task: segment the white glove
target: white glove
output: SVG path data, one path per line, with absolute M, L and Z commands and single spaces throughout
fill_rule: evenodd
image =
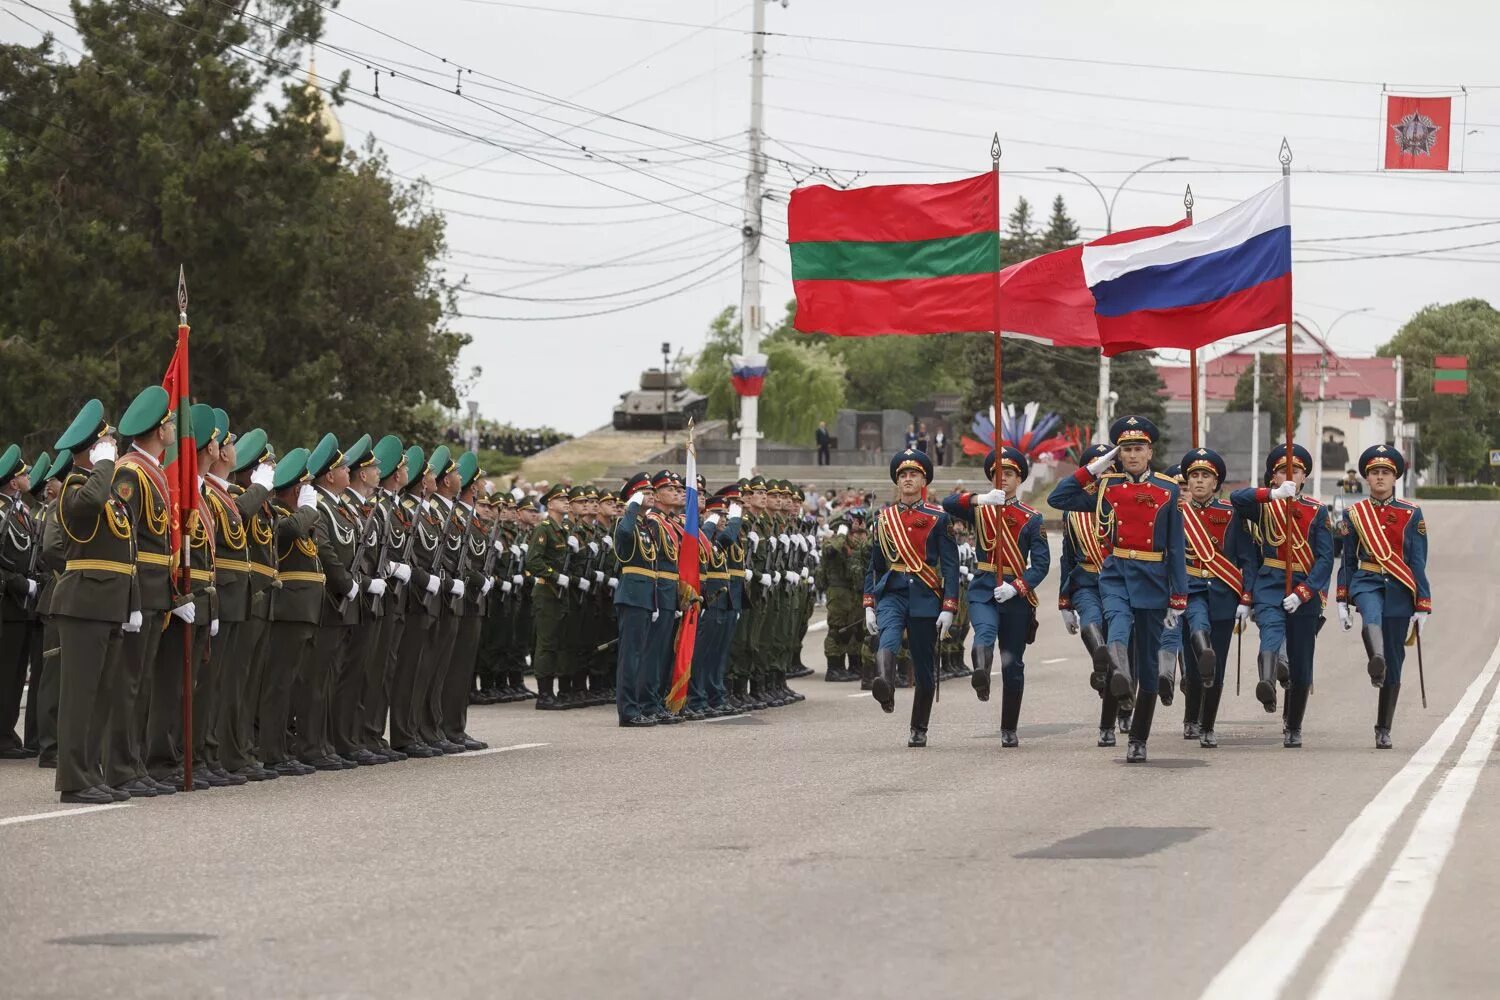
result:
M 1001 489 L 996 488 L 982 494 L 975 494 L 971 501 L 974 505 L 981 506 L 1003 506 L 1006 501 L 1006 493 Z
M 464 581 L 460 579 L 453 579 L 450 584 L 450 594 L 455 597 L 462 598 L 465 594 L 466 587 Z
M 508 594 L 512 592 L 513 586 L 510 581 L 503 581 L 501 585 L 502 593 Z
M 942 636 L 946 635 L 953 623 L 955 615 L 952 611 L 945 611 L 941 612 L 937 619 L 936 626 L 938 635 Z
M 1295 613 L 1304 601 L 1296 592 L 1286 595 L 1282 602 L 1282 606 L 1287 613 Z
M 603 583 L 605 580 L 605 574 L 601 571 L 594 571 L 595 583 Z
M 572 551 L 576 552 L 580 549 L 580 544 L 578 538 L 570 534 L 567 538 L 567 542 L 568 546 Z
M 737 503 L 731 503 L 728 507 L 727 515 L 730 520 L 741 518 L 742 514 L 742 507 Z
M 358 594 L 359 588 L 358 581 L 352 582 L 349 590 L 346 596 L 346 600 L 351 600 Z
M 517 557 L 521 556 L 521 549 L 518 545 L 512 544 L 509 549 L 511 555 Z
M 748 567 L 744 568 L 744 579 L 748 582 L 753 580 L 754 578 L 753 570 Z
M 494 584 L 494 578 L 486 578 L 482 587 L 480 596 L 485 596 L 490 592 Z
M 1016 596 L 1018 592 L 1014 585 L 1010 583 L 1004 583 L 994 589 L 994 598 L 997 603 L 1003 603 Z
M 523 552 L 529 552 L 529 542 L 523 542 L 520 546 Z
M 815 589 L 817 585 L 815 579 L 810 575 L 805 575 L 803 579 L 810 589 Z
M 590 590 L 590 581 L 584 578 L 580 578 L 577 582 L 578 588 L 581 592 L 586 593 Z
M 97 463 L 104 461 L 114 461 L 118 454 L 117 446 L 112 439 L 101 439 L 92 446 L 89 453 L 90 462 Z
M 1235 611 L 1235 620 L 1242 625 L 1250 618 L 1252 609 L 1250 605 L 1246 604 L 1237 604 Z
M 681 619 L 685 613 L 681 610 L 677 610 L 673 612 L 676 619 Z
M 627 506 L 634 506 L 641 505 L 644 501 L 645 495 L 644 491 L 635 491 L 630 497 L 627 502 Z
M 555 583 L 558 588 L 563 589 L 567 588 L 570 583 L 570 578 L 563 574 L 558 574 L 555 579 Z
M 1062 609 L 1060 613 L 1064 627 L 1069 635 L 1076 635 L 1079 630 L 1079 619 L 1077 613 L 1070 609 Z
M 781 545 L 784 547 L 790 544 L 789 536 L 785 533 L 781 533 L 778 537 Z
M 251 484 L 260 486 L 268 490 L 273 489 L 274 479 L 274 466 L 268 463 L 260 463 L 251 473 Z
M 610 548 L 613 549 L 615 545 L 614 541 L 611 535 L 605 535 L 603 538 L 604 543 Z
M 28 580 L 28 598 L 35 597 L 38 590 L 38 583 L 34 580 Z
M 436 574 L 429 577 L 426 587 L 426 590 L 429 595 L 437 595 L 440 585 L 440 579 Z
M 779 570 L 772 573 L 772 580 L 773 584 L 779 584 L 782 579 L 782 574 Z
M 651 614 L 651 622 L 654 623 L 658 620 L 660 614 L 659 610 L 653 610 Z
M 591 554 L 598 555 L 599 547 L 597 543 L 591 540 L 588 544 Z
M 719 516 L 716 512 L 708 516 L 704 521 L 704 525 L 717 525 L 719 522 Z
M 872 607 L 865 608 L 865 624 L 867 632 L 873 636 L 878 634 L 879 630 L 876 612 Z
M 1297 491 L 1297 486 L 1292 480 L 1288 479 L 1270 491 L 1270 495 L 1272 499 L 1287 499 L 1296 495 Z
M 1336 607 L 1337 613 L 1341 626 L 1344 631 L 1349 631 L 1352 627 L 1352 616 L 1348 604 L 1344 602 L 1337 602 Z
M 306 509 L 315 506 L 317 497 L 316 490 L 309 484 L 303 484 L 299 490 L 297 500 L 297 505 L 299 509 Z
M 210 625 L 210 636 L 215 638 L 218 634 L 220 625 L 220 620 L 216 618 L 211 620 Z
M 143 622 L 143 617 L 141 611 L 133 611 L 127 621 L 122 624 L 123 631 L 129 633 L 136 633 L 140 632 Z
M 607 582 L 611 590 L 617 589 L 618 585 L 618 578 L 610 577 Z
M 517 574 L 512 577 L 512 582 L 515 586 L 519 587 L 524 585 L 524 576 L 521 574 Z
M 838 536 L 843 537 L 849 535 L 849 527 L 845 524 L 841 524 L 836 533 Z
M 366 584 L 366 592 L 372 596 L 382 596 L 386 591 L 387 587 L 386 580 L 376 577 L 369 580 Z
M 785 579 L 790 583 L 795 583 L 801 578 L 797 570 L 788 570 L 785 575 Z
M 1170 630 L 1176 628 L 1182 613 L 1177 610 L 1169 608 L 1164 617 L 1163 624 L 1164 630 Z
M 1086 467 L 1090 474 L 1096 478 L 1102 474 L 1115 459 L 1119 451 L 1119 447 L 1117 446 L 1106 453 L 1088 463 Z
M 767 573 L 762 573 L 760 576 L 760 585 L 767 588 L 771 587 L 773 583 L 771 575 Z
M 749 532 L 749 538 L 753 546 L 758 546 L 760 539 L 758 533 L 753 530 Z
M 1411 618 L 1411 623 L 1416 630 L 1417 634 L 1420 635 L 1424 632 L 1425 627 L 1425 623 L 1431 612 L 1419 611 L 1414 614 Z
M 408 564 L 391 562 L 388 565 L 388 571 L 387 575 L 393 576 L 401 582 L 406 583 L 410 581 L 411 575 L 411 568 Z
M 194 624 L 196 611 L 194 602 L 189 602 L 172 609 L 171 614 L 177 617 L 186 624 Z

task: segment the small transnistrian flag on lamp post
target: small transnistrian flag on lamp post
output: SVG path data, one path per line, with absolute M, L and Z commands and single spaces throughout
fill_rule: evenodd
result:
M 1467 356 L 1434 356 L 1433 388 L 1434 394 L 1447 394 L 1468 395 L 1467 366 Z

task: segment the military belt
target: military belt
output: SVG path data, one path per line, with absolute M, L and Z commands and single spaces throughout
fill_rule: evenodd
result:
M 1128 560 L 1147 562 L 1161 562 L 1164 558 L 1164 553 L 1159 551 L 1115 548 L 1112 553 L 1115 557 Z
M 1209 570 L 1191 566 L 1186 566 L 1186 573 L 1190 576 L 1198 578 L 1211 578 L 1214 574 Z
M 292 571 L 290 572 L 280 572 L 279 577 L 282 581 L 295 582 L 311 582 L 321 584 L 326 583 L 326 578 L 323 573 L 304 571 Z
M 114 573 L 127 576 L 134 576 L 137 568 L 131 564 L 109 560 L 95 559 L 78 559 L 65 562 L 65 571 L 98 571 Z
M 1095 574 L 1099 574 L 1099 567 L 1093 563 L 1079 562 L 1075 568 L 1078 569 Z
M 1277 558 L 1265 558 L 1262 562 L 1263 566 L 1275 569 L 1279 569 L 1286 570 L 1287 564 L 1284 560 Z M 1294 565 L 1294 570 L 1298 572 L 1303 572 L 1305 568 L 1299 565 Z M 1377 567 L 1376 571 L 1380 571 Z
M 277 576 L 277 570 L 273 567 L 254 562 L 249 563 L 250 572 L 274 578 Z
M 993 573 L 997 571 L 997 564 L 988 562 L 977 562 L 977 569 L 982 572 L 989 572 Z M 1000 566 L 1001 574 L 1021 575 L 1023 571 L 1014 568 L 1007 565 Z
M 195 581 L 206 582 L 212 582 L 214 579 L 214 571 L 210 569 L 202 569 L 194 568 L 190 570 L 190 579 Z
M 246 573 L 251 572 L 252 565 L 249 560 L 234 560 L 219 558 L 215 560 L 215 568 L 218 570 L 227 570 Z
M 1383 566 L 1377 563 L 1364 561 L 1360 561 L 1357 567 L 1361 570 L 1382 575 L 1386 575 L 1386 571 Z
M 730 574 L 726 571 L 708 571 L 702 575 L 705 579 L 714 580 L 721 580 L 728 581 Z
M 142 564 L 166 567 L 171 567 L 173 563 L 172 557 L 167 554 L 142 551 L 137 551 L 137 563 Z

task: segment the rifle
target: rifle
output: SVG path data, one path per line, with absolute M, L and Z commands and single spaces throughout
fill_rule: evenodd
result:
M 386 564 L 389 556 L 390 528 L 390 521 L 383 521 L 379 524 L 380 536 L 380 546 L 377 552 L 374 572 L 376 576 L 384 577 Z M 384 594 L 371 596 L 370 606 L 372 613 L 378 614 L 382 612 Z M 375 521 L 381 514 L 381 508 L 378 496 L 374 504 L 369 521 Z
M 503 525 L 497 517 L 487 538 L 487 549 L 485 561 L 481 570 L 486 580 L 491 580 L 494 576 L 495 562 L 498 555 L 498 549 L 497 542 Z M 486 596 L 481 610 L 482 614 L 488 614 L 490 597 Z M 492 586 L 492 595 L 495 590 Z
M 452 513 L 457 516 L 460 524 L 461 542 L 458 558 L 454 572 L 454 579 L 461 579 L 468 560 L 470 545 L 468 537 L 470 514 L 460 509 L 460 503 L 456 501 Z M 450 611 L 456 615 L 462 614 L 463 596 L 451 596 L 450 601 Z
M 417 507 L 413 507 L 411 523 L 407 525 L 400 521 L 401 502 L 399 494 L 392 494 L 393 503 L 391 513 L 392 523 L 401 524 L 406 531 L 406 543 L 401 554 L 401 563 L 410 566 L 414 556 L 417 531 Z M 409 584 L 398 579 L 392 583 L 391 588 L 397 607 L 401 607 Z
M 41 587 L 41 583 L 37 573 L 40 553 L 42 548 L 43 532 L 38 530 L 32 540 L 32 546 L 27 571 L 27 578 L 36 584 L 36 590 L 25 598 L 22 603 L 24 608 L 29 611 L 34 610 L 39 602 Z M 35 519 L 39 530 L 42 526 L 40 519 Z
M 432 564 L 429 568 L 429 575 L 441 578 L 442 561 L 446 550 L 446 546 L 452 524 L 451 516 L 444 520 L 444 526 L 438 537 L 438 541 L 434 551 Z M 441 606 L 441 590 L 437 593 L 425 593 L 421 599 L 424 607 L 430 616 L 436 617 L 440 614 Z
M 353 559 L 350 564 L 351 575 L 355 576 L 358 583 L 358 570 L 367 546 L 367 519 L 360 519 L 356 512 L 356 521 L 357 539 Z M 349 597 L 340 597 L 335 606 L 338 613 L 342 615 L 348 607 Z M 341 496 L 334 499 L 340 504 L 349 503 Z M 330 508 L 331 515 L 337 517 L 338 513 L 337 509 Z M 359 597 L 357 591 L 355 597 Z

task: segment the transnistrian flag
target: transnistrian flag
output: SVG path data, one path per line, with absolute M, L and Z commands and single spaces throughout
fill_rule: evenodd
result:
M 1292 306 L 1291 224 L 1289 181 L 1284 176 L 1269 188 L 1213 218 L 1160 236 L 1111 245 L 1089 244 L 1082 249 L 1082 270 L 1093 297 L 1101 346 L 1106 357 L 1126 351 L 1161 348 L 1194 349 L 1229 337 L 1290 323 Z
M 845 190 L 819 185 L 793 190 L 787 212 L 798 331 L 848 336 L 986 331 L 994 326 L 995 277 L 999 267 L 998 177 L 994 171 L 962 180 L 936 184 L 887 185 Z
M 679 602 L 690 593 L 693 598 L 701 594 L 699 537 L 700 528 L 695 448 L 690 433 L 687 448 L 686 472 L 684 482 L 686 490 L 685 525 L 678 552 Z M 695 601 L 686 607 L 677 633 L 667 707 L 674 712 L 679 711 L 686 701 L 699 621 L 699 605 Z
M 174 415 L 177 431 L 176 440 L 168 445 L 162 461 L 169 485 L 171 514 L 169 531 L 174 563 L 186 578 L 186 560 L 184 537 L 192 511 L 200 507 L 198 484 L 197 451 L 190 414 L 191 403 L 189 369 L 189 327 L 184 323 L 179 325 L 177 345 L 162 382 L 163 388 L 168 392 L 170 410 Z M 188 584 L 182 583 L 182 593 L 188 591 Z
M 1451 394 L 1464 395 L 1468 394 L 1467 372 L 1467 356 L 1435 356 L 1433 363 L 1434 370 L 1433 393 L 1438 394 Z

